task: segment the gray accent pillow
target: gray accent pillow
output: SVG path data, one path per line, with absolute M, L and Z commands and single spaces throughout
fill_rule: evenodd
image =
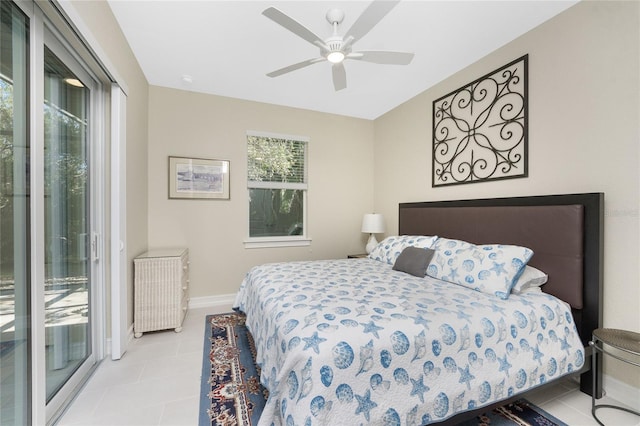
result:
M 421 278 L 425 276 L 427 268 L 436 250 L 425 248 L 421 248 L 410 246 L 404 249 L 398 257 L 395 262 L 392 269 L 395 270 L 404 272 Z

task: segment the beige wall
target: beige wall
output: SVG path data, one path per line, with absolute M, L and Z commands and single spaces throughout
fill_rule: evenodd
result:
M 399 202 L 587 192 L 604 192 L 606 209 L 605 230 L 604 326 L 640 330 L 639 223 L 639 103 L 640 7 L 638 2 L 596 2 L 584 1 L 383 116 L 375 121 L 375 208 L 386 215 L 393 231 L 397 233 L 397 206 Z M 431 188 L 432 101 L 527 53 L 529 58 L 529 178 L 435 188 Z M 619 379 L 640 388 L 640 376 L 634 371 L 607 363 L 607 371 Z
M 147 191 L 147 149 L 148 131 L 147 127 L 148 111 L 148 83 L 116 21 L 107 2 L 72 1 L 73 6 L 91 32 L 97 42 L 128 89 L 127 98 L 127 128 L 126 132 L 127 144 L 127 164 L 126 168 L 127 180 L 127 252 L 128 256 L 129 324 L 133 324 L 133 280 L 132 259 L 146 250 L 148 237 L 147 230 Z
M 250 267 L 266 262 L 277 261 L 344 257 L 348 254 L 362 252 L 366 240 L 360 231 L 362 215 L 373 209 L 373 122 L 365 120 L 197 93 L 151 86 L 149 90 L 149 161 L 148 166 L 149 194 L 149 248 L 184 246 L 189 248 L 191 261 L 190 278 L 191 298 L 235 294 L 245 274 Z M 245 249 L 243 243 L 248 235 L 248 197 L 246 173 L 246 130 L 310 137 L 309 156 L 308 228 L 312 243 L 307 247 L 255 249 Z M 168 200 L 168 156 L 175 156 L 230 160 L 230 200 Z

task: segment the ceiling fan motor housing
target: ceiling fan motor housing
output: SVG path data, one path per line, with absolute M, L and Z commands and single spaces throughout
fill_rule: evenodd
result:
M 325 46 L 329 49 L 325 52 L 321 52 L 330 63 L 336 64 L 342 62 L 345 58 L 348 52 L 343 49 L 344 45 L 342 37 L 338 36 L 334 36 L 329 38 L 325 42 Z
M 343 40 L 341 36 L 335 36 L 327 39 L 326 39 L 325 43 L 327 47 L 328 47 L 330 52 L 342 51 L 342 49 L 344 45 Z

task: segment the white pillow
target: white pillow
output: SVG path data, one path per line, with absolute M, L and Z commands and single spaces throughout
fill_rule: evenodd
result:
M 530 287 L 522 291 L 518 292 L 513 292 L 512 290 L 512 294 L 518 295 L 522 295 L 534 293 L 542 293 L 542 291 L 541 287 L 533 286 L 534 287 Z M 570 306 L 565 301 L 564 303 L 568 306 Z
M 540 286 L 546 283 L 548 279 L 548 275 L 534 267 L 527 265 L 524 271 L 515 284 L 511 291 L 511 292 L 515 294 L 519 294 L 527 292 L 540 290 Z
M 502 299 L 507 299 L 513 286 L 520 276 L 534 252 L 528 248 L 519 246 L 494 244 L 490 245 L 476 245 L 465 241 L 439 238 L 433 248 L 437 251 L 427 270 L 427 275 L 439 279 L 457 284 L 485 293 L 495 295 Z
M 391 236 L 386 238 L 375 246 L 368 257 L 371 259 L 381 261 L 389 264 L 394 265 L 398 257 L 406 247 L 431 248 L 437 239 L 437 236 L 426 236 L 402 235 L 400 236 Z

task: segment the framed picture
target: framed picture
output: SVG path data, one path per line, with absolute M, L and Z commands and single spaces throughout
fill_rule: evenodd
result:
M 228 160 L 220 160 L 174 157 L 169 157 L 169 199 L 230 199 L 229 180 L 229 168 L 230 164 Z

